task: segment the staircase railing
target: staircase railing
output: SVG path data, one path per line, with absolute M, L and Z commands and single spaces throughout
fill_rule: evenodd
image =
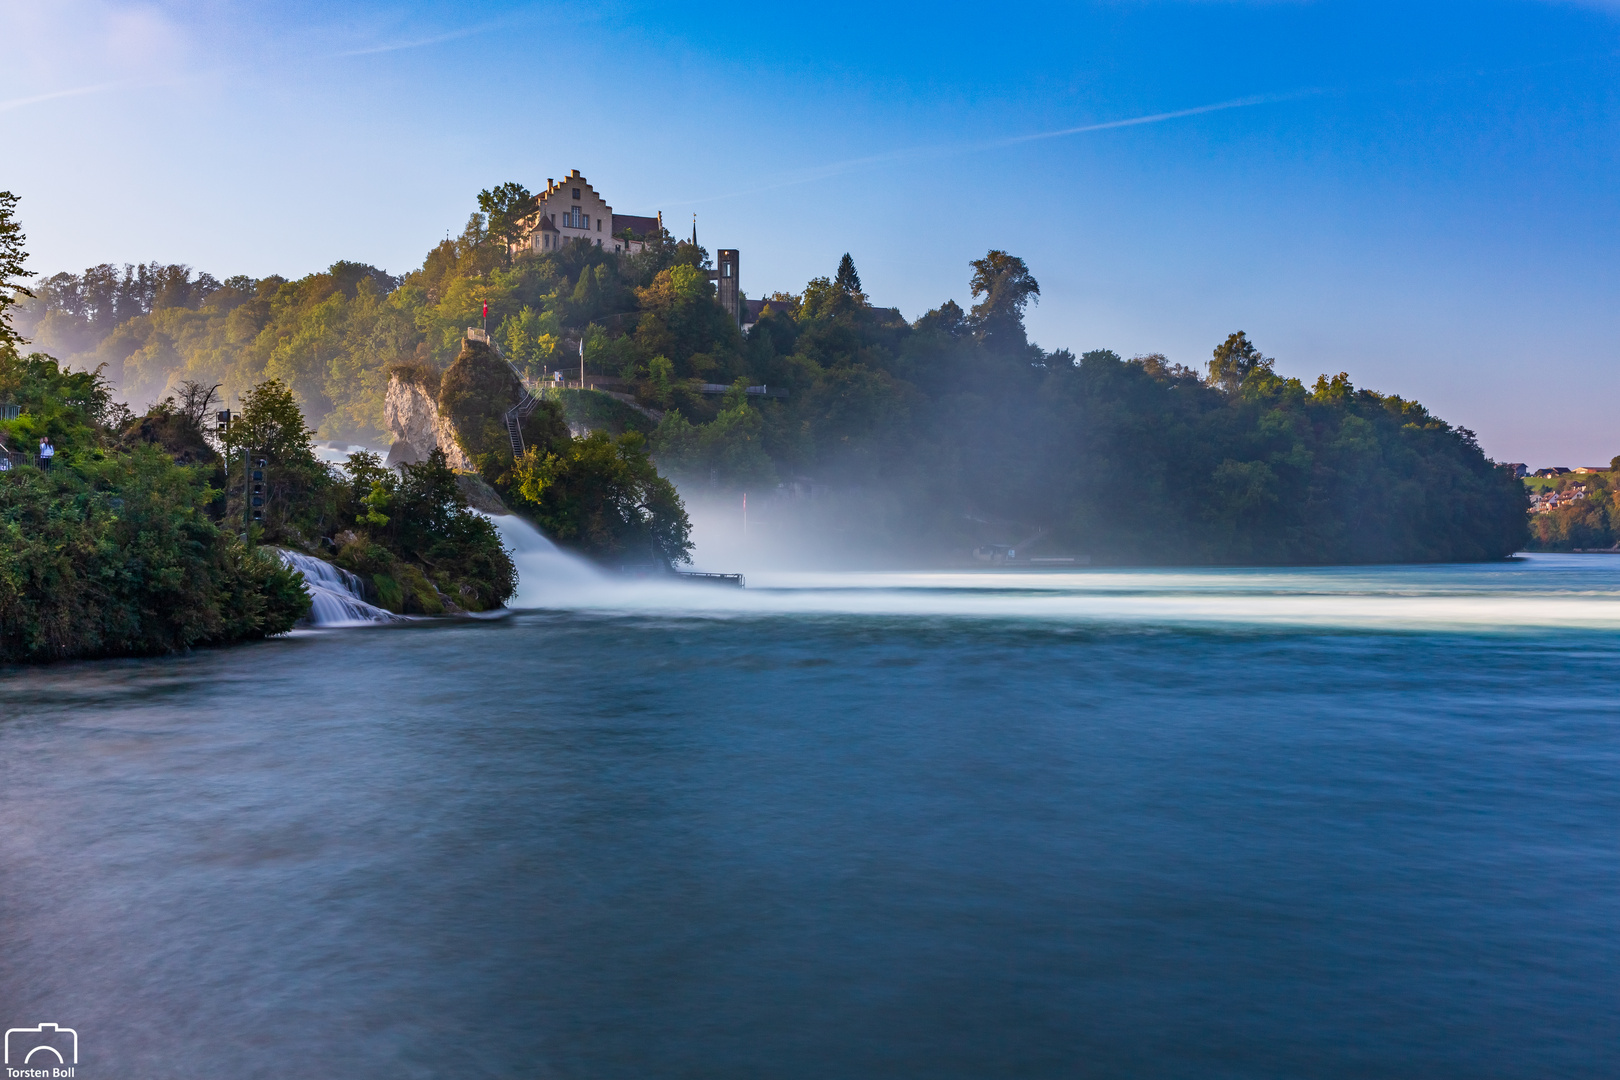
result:
M 523 397 L 519 402 L 505 413 L 505 423 L 515 460 L 522 458 L 525 452 L 522 430 L 522 421 L 533 412 L 539 401 L 533 394 L 525 390 Z

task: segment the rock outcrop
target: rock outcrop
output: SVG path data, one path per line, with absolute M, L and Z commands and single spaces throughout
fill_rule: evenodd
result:
M 425 460 L 435 448 L 443 450 L 450 468 L 470 471 L 473 467 L 455 436 L 455 429 L 450 420 L 441 414 L 436 400 L 439 379 L 436 373 L 410 368 L 397 368 L 391 374 L 385 397 L 385 420 L 394 439 L 386 463 L 391 466 Z
M 512 445 L 505 414 L 524 397 L 525 389 L 513 369 L 478 331 L 470 331 L 456 360 L 441 374 L 425 366 L 408 364 L 392 368 L 385 398 L 385 420 L 395 440 L 386 459 L 389 466 L 425 460 L 435 448 L 442 450 L 450 467 L 459 472 L 473 472 L 511 459 Z M 522 419 L 523 444 L 543 451 L 567 439 L 568 432 L 560 407 L 548 400 Z

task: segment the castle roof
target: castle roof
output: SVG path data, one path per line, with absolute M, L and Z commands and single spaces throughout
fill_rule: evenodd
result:
M 612 230 L 615 236 L 628 227 L 636 237 L 644 237 L 656 234 L 660 224 L 659 218 L 647 216 L 626 215 L 614 213 L 612 217 Z
M 537 229 L 542 232 L 557 232 L 559 231 L 555 225 L 551 216 L 542 214 Z

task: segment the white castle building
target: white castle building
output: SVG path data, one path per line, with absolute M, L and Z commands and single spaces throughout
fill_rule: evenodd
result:
M 614 252 L 630 253 L 642 250 L 647 239 L 659 234 L 663 227 L 661 212 L 653 217 L 618 214 L 576 169 L 561 181 L 548 178 L 546 188 L 535 196 L 538 208 L 520 222 L 524 235 L 513 244 L 513 251 L 530 250 L 538 253 L 557 249 L 572 240 L 581 239 Z

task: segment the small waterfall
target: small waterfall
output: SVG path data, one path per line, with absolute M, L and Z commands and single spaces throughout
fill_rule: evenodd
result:
M 364 601 L 364 587 L 358 576 L 311 555 L 279 549 L 278 553 L 286 565 L 300 573 L 304 578 L 312 597 L 312 608 L 307 619 L 310 626 L 322 627 L 355 626 L 400 621 L 404 618 Z

